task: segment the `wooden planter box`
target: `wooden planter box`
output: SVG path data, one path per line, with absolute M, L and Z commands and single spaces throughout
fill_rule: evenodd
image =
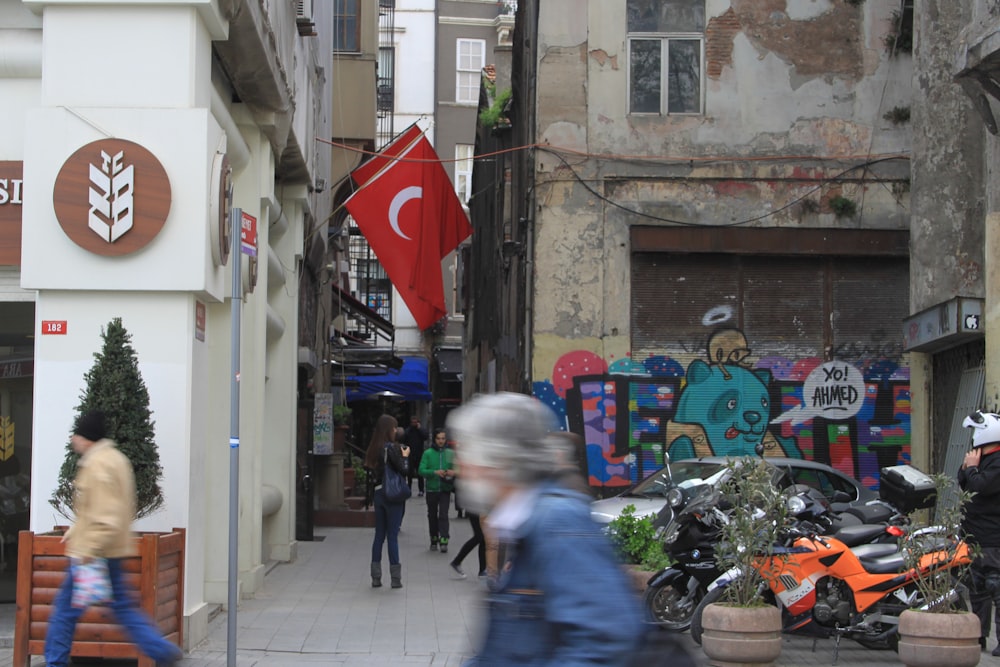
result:
M 68 563 L 60 533 L 36 534 L 30 531 L 21 531 L 19 535 L 15 630 L 12 667 L 29 667 L 30 655 L 43 655 L 45 638 L 52 603 L 65 576 Z M 138 556 L 126 560 L 124 564 L 126 582 L 138 595 L 139 606 L 153 619 L 164 636 L 179 647 L 183 646 L 183 600 L 185 529 L 176 528 L 170 533 L 140 533 L 136 537 Z M 155 667 L 154 661 L 143 656 L 136 646 L 130 643 L 123 629 L 118 626 L 109 607 L 97 606 L 86 610 L 79 620 L 71 650 L 71 656 L 125 659 L 138 659 L 138 667 Z

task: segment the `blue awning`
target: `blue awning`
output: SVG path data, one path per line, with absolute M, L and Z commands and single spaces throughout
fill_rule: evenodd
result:
M 390 370 L 380 375 L 365 375 L 351 376 L 347 379 L 358 383 L 358 386 L 348 389 L 347 396 L 347 402 L 371 399 L 372 395 L 387 391 L 400 395 L 401 400 L 431 400 L 432 396 L 429 390 L 428 360 L 421 357 L 402 357 L 404 366 L 397 372 Z

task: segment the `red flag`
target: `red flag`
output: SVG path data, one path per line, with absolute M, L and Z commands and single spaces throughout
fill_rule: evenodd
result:
M 415 123 L 387 145 L 376 155 L 355 169 L 351 175 L 356 185 L 360 187 L 364 185 L 382 169 L 395 161 L 391 159 L 397 157 L 402 152 L 410 148 L 416 140 L 423 136 L 423 131 Z
M 471 227 L 448 177 L 429 142 L 422 136 L 416 137 L 407 132 L 387 147 L 387 151 L 356 169 L 351 176 L 363 185 L 345 204 L 414 317 L 419 328 L 426 329 L 446 315 L 441 268 L 441 260 L 471 234 Z

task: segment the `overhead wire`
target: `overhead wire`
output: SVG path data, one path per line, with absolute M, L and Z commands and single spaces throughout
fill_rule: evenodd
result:
M 613 207 L 645 219 L 685 226 L 711 228 L 743 226 L 774 216 L 797 204 L 823 188 L 842 179 L 848 174 L 859 169 L 863 170 L 862 180 L 869 167 L 884 162 L 910 159 L 907 153 L 896 153 L 874 157 L 870 152 L 866 155 L 821 156 L 799 155 L 741 156 L 695 156 L 675 157 L 639 155 L 597 154 L 544 144 L 535 143 L 478 154 L 473 159 L 477 161 L 510 153 L 533 149 L 553 155 L 574 178 L 578 182 L 594 196 Z M 661 165 L 726 163 L 768 161 L 798 161 L 810 160 L 815 162 L 834 161 L 842 162 L 854 159 L 862 159 L 861 163 L 847 168 L 829 177 L 818 179 L 817 185 L 775 210 L 738 221 L 718 224 L 680 220 L 651 214 L 622 204 L 599 192 L 577 172 L 566 156 L 575 156 L 581 158 L 580 165 L 589 160 L 612 162 L 624 162 L 639 161 L 645 163 L 654 162 Z M 378 155 L 387 160 L 401 162 L 428 163 L 456 163 L 459 159 L 441 159 L 413 158 L 402 156 L 388 156 L 317 137 L 320 142 L 373 156 Z M 335 208 L 333 215 L 342 208 L 342 204 Z

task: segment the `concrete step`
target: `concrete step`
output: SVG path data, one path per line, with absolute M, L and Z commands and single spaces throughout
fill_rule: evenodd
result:
M 350 509 L 355 510 L 359 510 L 364 509 L 364 504 L 365 498 L 362 496 L 349 496 L 344 499 Z

